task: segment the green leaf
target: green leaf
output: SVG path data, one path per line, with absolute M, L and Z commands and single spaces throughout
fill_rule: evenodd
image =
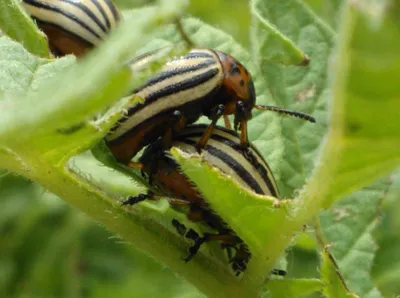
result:
M 234 37 L 235 40 L 247 48 L 249 43 L 249 37 L 248 30 L 250 23 L 250 18 L 249 5 L 248 1 L 244 1 L 210 0 L 204 0 L 202 1 L 190 1 L 188 9 L 188 13 L 194 17 L 200 19 L 204 22 L 212 25 L 221 29 Z
M 270 55 L 268 47 L 264 47 L 260 44 L 255 43 L 252 50 L 257 60 L 265 84 L 264 89 L 269 88 L 274 104 L 302 112 L 311 113 L 317 120 L 317 124 L 312 124 L 296 119 L 280 119 L 281 134 L 286 138 L 281 147 L 281 154 L 277 167 L 272 166 L 274 172 L 280 173 L 280 187 L 282 195 L 288 197 L 293 196 L 293 191 L 303 185 L 312 168 L 316 152 L 326 128 L 326 105 L 329 93 L 328 80 L 326 75 L 329 56 L 334 43 L 334 32 L 327 26 L 300 1 L 291 0 L 287 1 L 261 1 L 255 0 L 252 9 L 260 14 L 282 34 L 288 38 L 310 58 L 310 64 L 306 67 L 274 65 L 262 58 Z M 256 144 L 263 144 L 259 147 L 263 153 L 267 154 L 271 146 L 263 143 L 258 136 Z M 264 117 L 266 113 L 256 113 L 253 122 L 259 122 L 267 123 Z M 273 116 L 284 118 L 278 115 Z
M 49 67 L 47 75 L 42 75 L 42 80 L 38 80 L 39 87 L 29 94 L 30 100 L 18 105 L 14 104 L 6 109 L 0 108 L 0 117 L 2 125 L 0 129 L 0 138 L 9 142 L 15 142 L 14 136 L 15 132 L 23 128 L 24 132 L 16 142 L 25 143 L 37 137 L 36 133 L 47 134 L 53 134 L 51 142 L 41 143 L 41 151 L 45 152 L 56 161 L 62 156 L 66 158 L 87 149 L 102 138 L 106 132 L 101 130 L 107 127 L 98 127 L 95 123 L 87 121 L 97 112 L 129 92 L 134 84 L 138 84 L 144 79 L 143 75 L 137 75 L 132 79 L 133 73 L 127 68 L 122 66 L 146 40 L 146 33 L 159 23 L 172 15 L 168 9 L 161 14 L 157 11 L 161 8 L 152 8 L 134 19 L 126 20 L 102 46 L 92 52 L 83 60 L 54 78 L 50 79 L 53 69 L 59 69 L 55 67 Z M 55 152 L 53 148 L 53 141 L 61 146 Z M 135 24 L 136 30 L 132 34 L 131 23 Z M 18 71 L 25 72 L 25 68 L 21 67 Z M 83 73 L 86 79 L 80 79 Z M 101 56 L 103 63 L 98 63 Z M 39 84 L 45 80 L 47 84 Z M 71 135 L 70 131 L 78 133 Z M 108 127 L 111 127 L 112 123 L 108 123 Z M 60 89 L 59 86 L 67 86 Z M 74 109 L 68 108 L 73 105 Z M 7 76 L 13 78 L 12 74 Z M 99 86 L 97 89 L 92 86 Z M 36 83 L 35 79 L 32 83 Z
M 233 181 L 227 176 L 222 174 L 218 169 L 212 168 L 208 165 L 201 162 L 200 156 L 190 156 L 176 148 L 172 148 L 171 153 L 179 164 L 181 169 L 200 190 L 213 210 L 224 219 L 227 223 L 243 240 L 248 246 L 252 256 L 241 282 L 241 285 L 245 291 L 259 293 L 265 281 L 269 275 L 275 262 L 282 252 L 281 241 L 287 242 L 291 239 L 282 230 L 288 217 L 290 201 L 279 201 L 271 197 L 261 196 L 243 189 L 238 183 Z
M 320 141 L 328 125 L 327 102 L 331 91 L 333 96 L 332 128 L 313 177 L 299 199 L 277 201 L 253 195 L 238 188 L 236 184 L 195 159 L 179 158 L 187 173 L 198 185 L 214 208 L 250 246 L 253 256 L 248 269 L 241 279 L 233 276 L 218 247 L 207 244 L 191 262 L 185 264 L 180 260 L 190 245 L 171 228 L 171 218 L 185 219 L 185 214 L 169 208 L 167 201 L 145 202 L 131 208 L 121 208 L 120 203 L 127 196 L 143 192 L 145 188 L 94 161 L 90 154 L 79 155 L 66 164 L 68 158 L 91 147 L 102 138 L 119 116 L 124 106 L 133 103 L 136 99 L 121 100 L 110 112 L 94 121 L 92 117 L 118 99 L 156 69 L 159 65 L 139 77 L 122 68 L 123 63 L 143 50 L 148 41 L 154 45 L 182 41 L 172 26 L 166 26 L 156 35 L 152 31 L 160 22 L 177 17 L 182 3 L 162 2 L 163 7 L 152 7 L 135 14 L 102 46 L 77 64 L 72 58 L 50 61 L 34 57 L 5 37 L 0 40 L 2 48 L 0 75 L 0 166 L 36 181 L 103 224 L 175 271 L 210 296 L 255 296 L 261 293 L 270 270 L 292 240 L 293 235 L 325 206 L 329 206 L 338 197 L 397 167 L 395 149 L 398 144 L 393 114 L 399 109 L 397 104 L 386 104 L 396 75 L 396 42 L 391 53 L 388 44 L 397 33 L 397 21 L 386 21 L 393 11 L 380 11 L 373 31 L 369 25 L 369 19 L 376 20 L 374 15 L 363 16 L 370 3 L 358 8 L 359 2 L 348 3 L 336 58 L 335 78 L 332 92 L 328 86 L 327 66 L 335 39 L 332 29 L 325 24 L 300 1 L 253 1 L 253 17 L 269 30 L 279 34 L 277 43 L 265 44 L 262 40 L 251 48 L 256 55 L 251 55 L 225 33 L 194 19 L 185 19 L 184 28 L 197 45 L 218 49 L 231 54 L 248 67 L 255 80 L 259 103 L 272 104 L 314 114 L 319 122 L 315 126 L 295 119 L 281 119 L 272 113 L 257 113 L 249 123 L 250 138 L 270 163 L 284 195 L 292 197 L 294 190 L 302 186 L 311 171 Z M 350 207 L 360 221 L 347 223 L 350 228 L 343 228 L 343 222 L 323 222 L 322 227 L 332 245 L 332 250 L 351 290 L 373 297 L 380 297 L 369 276 L 374 250 L 371 232 L 375 225 L 366 204 L 383 194 L 379 187 L 374 196 L 368 191 L 355 194 L 356 202 Z M 53 285 L 56 291 L 62 283 L 57 279 L 40 282 L 40 276 L 51 275 L 50 264 L 62 261 L 51 251 L 58 248 L 67 251 L 63 238 L 75 239 L 73 231 L 76 218 L 71 217 L 70 228 L 60 229 L 62 237 L 49 242 L 53 248 L 42 248 L 47 253 L 35 263 L 28 287 Z M 283 61 L 297 61 L 304 51 L 312 60 L 308 67 L 273 65 L 261 57 L 278 57 Z M 283 286 L 293 295 L 306 293 L 305 281 L 284 286 L 278 281 L 272 281 L 276 293 Z M 337 286 L 327 289 L 332 292 L 343 290 L 329 267 L 325 278 Z M 382 100 L 383 114 L 371 113 L 372 108 L 378 111 L 377 100 L 362 101 L 370 95 Z M 3 276 L 12 273 L 14 268 L 4 260 Z M 363 125 L 356 131 L 347 124 L 355 120 Z M 340 242 L 347 255 L 335 250 L 335 244 Z M 383 128 L 389 133 L 389 142 L 381 135 Z M 381 77 L 371 70 L 390 71 Z M 355 272 L 365 280 L 355 279 L 351 272 Z M 378 46 L 384 50 L 378 61 Z M 202 225 L 186 222 L 201 230 Z M 71 251 L 72 264 L 78 259 Z M 103 156 L 107 165 L 114 162 Z M 397 12 L 397 6 L 392 4 L 391 9 Z M 357 201 L 365 197 L 369 199 L 365 202 Z M 104 263 L 108 257 L 98 257 Z M 310 289 L 319 286 L 311 282 Z M 383 125 L 371 125 L 378 121 Z M 381 45 L 378 38 L 384 37 Z
M 25 48 L 33 54 L 42 57 L 49 57 L 50 55 L 46 37 L 37 27 L 21 6 L 21 2 L 16 0 L 2 0 L 0 3 L 0 29 L 6 34 L 17 41 L 23 44 Z
M 322 279 L 325 283 L 326 287 L 325 285 L 323 292 L 326 298 L 357 298 L 358 296 L 353 294 L 349 292 L 339 271 L 336 265 L 335 260 L 331 258 L 331 257 L 327 251 L 323 251 L 321 254 L 322 263 L 321 270 L 321 275 Z
M 400 31 L 400 24 L 397 14 L 400 7 L 400 3 L 395 2 L 389 7 L 383 1 L 379 4 L 348 2 L 342 21 L 341 38 L 335 58 L 335 63 L 332 95 L 333 99 L 329 134 L 323 147 L 315 170 L 308 186 L 305 191 L 311 196 L 324 197 L 324 207 L 328 206 L 335 200 L 350 192 L 355 190 L 390 172 L 400 165 L 400 155 L 397 149 L 400 145 L 400 135 L 398 131 L 399 122 L 398 111 L 400 107 L 400 90 L 395 79 L 400 73 L 400 59 L 397 54 L 400 49 L 400 43 L 394 43 Z M 381 12 L 374 15 L 369 13 L 370 10 Z
M 30 94 L 34 94 L 42 86 L 46 86 L 51 78 L 62 73 L 64 71 L 76 60 L 71 56 L 66 58 L 52 61 L 52 60 L 39 58 L 29 53 L 18 43 L 11 40 L 7 37 L 3 35 L 0 39 L 0 90 L 2 90 L 3 96 L 4 98 L 15 97 L 20 97 L 27 101 L 24 97 Z
M 126 100 L 118 104 L 119 108 L 112 111 L 107 123 L 88 121 L 94 114 L 120 97 L 134 85 L 139 83 L 137 78 L 132 78 L 132 72 L 121 68 L 122 64 L 130 59 L 151 36 L 151 31 L 160 23 L 176 18 L 182 5 L 177 2 L 173 5 L 164 1 L 163 6 L 145 10 L 139 17 L 125 21 L 104 44 L 62 74 L 48 80 L 48 84 L 42 84 L 25 98 L 14 98 L 0 102 L 0 138 L 1 142 L 0 159 L 0 167 L 4 167 L 37 182 L 100 222 L 111 230 L 120 235 L 140 249 L 171 268 L 207 294 L 217 296 L 254 293 L 255 290 L 241 287 L 236 278 L 229 269 L 229 262 L 221 262 L 221 254 L 213 259 L 208 259 L 201 254 L 187 264 L 180 259 L 186 253 L 190 244 L 175 231 L 171 224 L 170 218 L 184 219 L 185 215 L 171 209 L 165 199 L 155 203 L 144 203 L 134 208 L 122 208 L 120 202 L 125 199 L 120 197 L 124 191 L 135 196 L 140 189 L 133 184 L 131 190 L 107 188 L 102 181 L 107 181 L 108 171 L 88 171 L 76 165 L 80 160 L 74 159 L 66 167 L 66 162 L 70 156 L 81 153 L 103 137 L 116 119 L 115 115 L 121 112 Z M 105 175 L 102 179 L 94 179 L 94 174 Z M 143 80 L 145 76 L 140 75 L 138 79 Z
M 400 195 L 400 170 L 398 170 L 390 176 L 390 186 L 382 202 L 380 223 L 374 233 L 378 248 L 373 266 L 373 279 L 376 285 L 382 293 L 383 297 L 389 297 L 395 293 L 400 293 L 400 283 L 399 279 L 400 275 L 400 255 L 397 253 L 400 249 L 400 240 L 398 231 L 400 230 L 400 207 L 399 203 Z
M 388 185 L 388 180 L 383 180 L 354 193 L 343 200 L 332 206 L 331 210 L 323 212 L 321 216 L 321 224 L 326 238 L 325 242 L 330 245 L 329 250 L 336 259 L 340 271 L 345 279 L 348 286 L 351 291 L 363 297 L 381 297 L 371 280 L 370 272 L 374 261 L 375 254 L 377 247 L 372 237 L 372 231 L 376 228 L 379 212 L 379 206 L 387 191 Z
M 314 292 L 322 290 L 324 284 L 321 280 L 317 279 L 289 279 L 285 280 L 270 280 L 266 286 L 270 294 L 270 297 L 279 298 L 291 298 L 302 297 L 310 294 Z
M 297 48 L 293 41 L 280 32 L 275 26 L 268 21 L 269 14 L 268 11 L 268 2 L 264 1 L 252 1 L 251 5 L 252 25 L 251 29 L 252 41 L 252 45 L 254 52 L 256 61 L 260 61 L 274 63 L 281 63 L 285 65 L 309 65 L 309 58 L 301 49 Z
M 25 296 L 58 297 L 82 296 L 89 297 L 107 297 L 111 296 L 126 297 L 144 297 L 148 294 L 152 297 L 179 297 L 179 295 L 192 293 L 192 297 L 202 297 L 195 288 L 177 278 L 171 271 L 136 251 L 99 225 L 55 196 L 44 191 L 42 187 L 19 176 L 8 174 L 0 178 L 0 235 L 2 240 L 0 244 L 0 291 L 1 297 L 21 297 Z M 97 167 L 92 168 L 104 171 L 104 167 Z M 119 185 L 118 180 L 111 181 Z M 84 166 L 91 167 L 90 163 Z
M 340 18 L 341 8 L 345 5 L 342 5 L 346 2 L 342 0 L 304 0 L 313 10 L 317 15 L 323 19 L 326 23 L 330 25 L 334 28 L 336 29 L 337 27 L 340 23 Z

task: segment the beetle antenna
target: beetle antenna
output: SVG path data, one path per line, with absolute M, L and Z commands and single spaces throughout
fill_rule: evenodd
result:
M 195 45 L 195 43 L 191 40 L 187 34 L 184 29 L 180 18 L 177 18 L 175 21 L 176 26 L 178 31 L 185 42 L 189 48 L 193 48 Z
M 303 113 L 289 110 L 281 108 L 274 106 L 259 105 L 255 105 L 255 107 L 254 108 L 258 110 L 264 110 L 273 111 L 278 113 L 285 114 L 303 119 L 308 121 L 314 123 L 316 122 L 315 118 L 310 115 Z

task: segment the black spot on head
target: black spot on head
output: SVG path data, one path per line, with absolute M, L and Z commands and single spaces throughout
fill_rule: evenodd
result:
M 243 87 L 244 85 L 245 84 L 243 79 L 241 79 L 239 83 L 241 84 L 239 85 Z
M 231 75 L 238 74 L 240 75 L 241 73 L 240 69 L 236 63 L 232 63 L 230 64 L 230 68 L 229 72 Z

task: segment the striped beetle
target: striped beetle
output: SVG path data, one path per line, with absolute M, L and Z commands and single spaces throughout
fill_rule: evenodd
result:
M 172 136 L 187 125 L 194 123 L 200 116 L 204 115 L 211 119 L 211 123 L 197 142 L 196 147 L 198 151 L 204 148 L 218 120 L 223 116 L 227 127 L 231 127 L 227 115 L 234 114 L 234 129 L 241 129 L 240 143 L 245 149 L 249 144 L 247 133 L 247 121 L 252 118 L 252 109 L 273 111 L 298 117 L 315 123 L 315 119 L 309 115 L 272 106 L 257 105 L 254 85 L 250 74 L 243 65 L 231 56 L 219 51 L 208 49 L 193 49 L 184 56 L 174 58 L 168 62 L 161 71 L 133 91 L 133 96 L 141 98 L 145 101 L 128 108 L 126 113 L 116 124 L 105 138 L 107 145 L 117 161 L 135 168 L 140 168 L 144 165 L 130 161 L 141 149 L 162 137 L 165 148 L 170 148 Z M 131 62 L 132 67 L 137 64 L 142 66 L 160 51 L 156 50 L 138 57 Z
M 114 6 L 111 0 L 23 0 L 23 5 L 25 9 L 37 23 L 47 36 L 51 50 L 55 54 L 60 56 L 68 54 L 82 55 L 89 49 L 100 43 L 116 25 L 120 18 L 119 10 Z
M 117 161 L 135 168 L 142 168 L 141 164 L 131 162 L 131 160 L 140 150 L 160 137 L 164 139 L 165 148 L 170 147 L 172 134 L 195 121 L 203 114 L 211 119 L 211 123 L 196 145 L 198 151 L 205 146 L 218 119 L 223 116 L 227 127 L 231 127 L 227 115 L 234 114 L 234 129 L 241 129 L 241 144 L 244 148 L 249 144 L 247 134 L 247 121 L 252 118 L 252 109 L 269 110 L 302 118 L 315 123 L 314 118 L 308 115 L 271 106 L 257 105 L 255 91 L 251 76 L 244 66 L 233 57 L 222 52 L 208 49 L 192 49 L 188 54 L 174 59 L 167 63 L 162 70 L 143 85 L 133 91 L 133 96 L 144 98 L 144 103 L 133 105 L 105 137 L 106 143 Z M 23 0 L 23 5 L 47 35 L 51 49 L 59 55 L 71 53 L 79 55 L 100 42 L 119 20 L 119 12 L 110 0 Z M 143 65 L 157 54 L 157 50 L 138 57 L 131 62 L 131 66 Z
M 204 242 L 215 241 L 220 241 L 224 247 L 236 249 L 236 255 L 230 258 L 233 270 L 238 274 L 244 271 L 251 256 L 247 246 L 209 206 L 201 194 L 189 179 L 183 174 L 174 160 L 164 150 L 161 138 L 146 148 L 139 160 L 144 166 L 142 171 L 152 178 L 155 185 L 162 194 L 176 199 L 169 199 L 170 205 L 189 205 L 188 219 L 195 222 L 200 221 L 217 231 L 217 234 L 207 233 L 201 237 L 192 230 L 186 231 L 182 224 L 174 220 L 173 224 L 181 234 L 194 241 L 194 245 L 189 249 L 190 255 L 184 260 L 189 261 L 197 252 Z M 241 145 L 241 139 L 237 133 L 222 127 L 216 126 L 211 134 L 210 139 L 201 154 L 203 160 L 231 177 L 244 188 L 251 190 L 258 194 L 279 197 L 279 191 L 272 173 L 266 161 L 251 143 L 245 150 Z M 202 137 L 208 125 L 201 124 L 188 126 L 173 136 L 172 145 L 187 153 L 192 154 L 197 152 L 196 145 Z M 154 199 L 158 197 L 152 192 L 128 198 L 122 205 L 132 205 L 147 199 Z M 280 270 L 276 271 L 281 274 Z

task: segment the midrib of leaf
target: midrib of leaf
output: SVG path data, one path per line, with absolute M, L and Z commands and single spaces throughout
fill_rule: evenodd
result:
M 349 196 L 344 200 L 336 203 L 330 210 L 326 211 L 321 214 L 321 222 L 324 232 L 323 246 L 329 245 L 329 250 L 338 262 L 340 271 L 345 278 L 347 285 L 350 289 L 363 297 L 370 291 L 377 292 L 374 284 L 371 280 L 370 273 L 373 262 L 374 255 L 377 248 L 372 237 L 372 231 L 377 225 L 379 213 L 379 205 L 384 196 L 386 196 L 389 185 L 387 179 L 383 179 L 372 185 Z M 363 275 L 362 279 L 357 277 Z
M 351 264 L 348 259 L 350 258 L 350 254 L 354 251 L 356 250 L 357 245 L 361 242 L 363 237 L 365 237 L 365 235 L 369 234 L 373 231 L 376 226 L 376 221 L 373 221 L 373 222 L 366 226 L 362 233 L 360 233 L 358 237 L 353 239 L 353 243 L 349 246 L 346 253 L 342 256 L 341 257 L 339 261 L 339 265 L 344 266 Z
M 325 282 L 325 286 L 323 289 L 324 296 L 328 298 L 357 298 L 359 297 L 349 292 L 347 286 L 344 281 L 335 263 L 331 258 L 331 256 L 326 247 L 321 253 L 321 279 Z

